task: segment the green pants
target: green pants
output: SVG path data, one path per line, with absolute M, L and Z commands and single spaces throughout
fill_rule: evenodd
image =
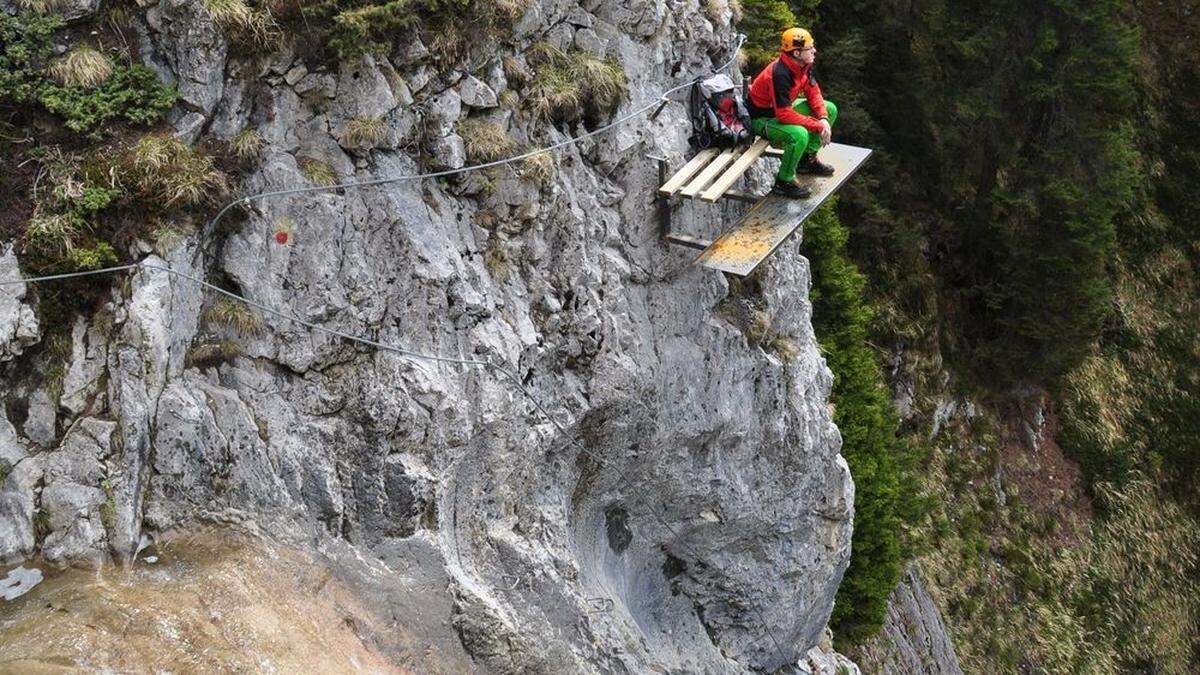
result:
M 784 150 L 776 180 L 787 182 L 794 179 L 796 169 L 802 157 L 816 153 L 820 148 L 820 133 L 812 132 L 802 126 L 784 124 L 774 118 L 761 117 L 752 120 L 752 129 L 754 133 L 765 138 L 774 146 Z M 793 109 L 801 115 L 812 116 L 812 111 L 807 101 L 803 99 L 798 99 L 793 104 Z M 835 124 L 838 114 L 837 107 L 833 102 L 825 100 L 829 124 Z

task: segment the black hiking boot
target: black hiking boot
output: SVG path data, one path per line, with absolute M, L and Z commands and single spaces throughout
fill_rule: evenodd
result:
M 834 166 L 819 161 L 815 153 L 807 158 L 803 158 L 798 165 L 796 171 L 800 173 L 822 176 L 832 176 L 835 172 Z
M 796 199 L 804 199 L 811 196 L 811 190 L 807 187 L 798 185 L 790 181 L 781 181 L 777 179 L 772 188 L 771 193 L 774 194 Z

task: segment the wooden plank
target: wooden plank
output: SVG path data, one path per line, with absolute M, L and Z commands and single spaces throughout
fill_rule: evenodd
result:
M 781 157 L 784 153 L 783 149 L 777 148 L 772 146 L 767 149 L 765 153 L 766 155 L 774 157 Z
M 740 147 L 734 147 L 727 150 L 714 159 L 707 167 L 686 186 L 679 193 L 686 197 L 695 197 L 700 191 L 706 187 L 744 150 Z
M 712 185 L 701 194 L 701 200 L 708 202 L 715 202 L 725 194 L 732 186 L 752 165 L 765 151 L 769 145 L 768 140 L 760 138 L 755 141 Z
M 718 148 L 709 148 L 700 151 L 671 177 L 658 191 L 669 196 L 673 195 L 681 189 L 687 182 L 691 178 L 719 153 Z
M 823 203 L 872 155 L 869 149 L 833 143 L 820 151 L 821 160 L 836 167 L 834 175 L 829 177 L 814 177 L 809 180 L 813 195 L 805 199 L 795 199 L 769 194 L 750 209 L 736 225 L 716 239 L 696 260 L 699 265 L 741 276 L 749 275 L 763 259 L 770 255 Z

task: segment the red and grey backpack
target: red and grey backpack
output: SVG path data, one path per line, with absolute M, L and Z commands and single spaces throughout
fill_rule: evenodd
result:
M 696 82 L 692 88 L 690 96 L 690 107 L 693 126 L 693 134 L 690 140 L 693 145 L 700 149 L 711 147 L 730 147 L 746 141 L 752 136 L 749 113 L 743 99 L 732 80 L 726 74 L 718 74 Z

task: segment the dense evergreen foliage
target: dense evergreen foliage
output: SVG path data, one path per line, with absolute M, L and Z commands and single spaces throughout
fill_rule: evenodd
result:
M 1200 61 L 1193 46 L 1200 19 L 1194 1 L 1149 2 L 1057 0 L 1048 3 L 921 0 L 901 7 L 847 0 L 823 3 L 817 29 L 824 89 L 841 104 L 838 138 L 877 149 L 874 161 L 844 190 L 839 215 L 852 228 L 851 253 L 872 280 L 866 291 L 882 309 L 872 327 L 879 343 L 948 358 L 965 391 L 1000 408 L 1031 385 L 1047 388 L 1059 405 L 1062 447 L 1084 470 L 1084 485 L 1093 497 L 1090 536 L 1072 535 L 1015 499 L 1001 505 L 993 492 L 1006 471 L 994 449 L 973 460 L 951 446 L 939 452 L 938 476 L 963 477 L 937 518 L 930 565 L 949 600 L 948 615 L 968 665 L 980 671 L 1024 669 L 1069 672 L 1187 672 L 1200 659 L 1196 514 L 1200 512 L 1200 302 L 1200 210 L 1191 194 L 1200 176 Z M 955 442 L 990 447 L 1003 441 L 966 428 Z
M 896 431 L 898 422 L 876 355 L 867 340 L 874 315 L 864 300 L 865 279 L 845 251 L 849 231 L 839 221 L 831 204 L 826 206 L 805 223 L 803 249 L 812 266 L 813 325 L 827 362 L 835 377 L 831 398 L 835 408 L 834 419 L 842 435 L 844 454 L 856 484 L 855 517 L 850 564 L 838 593 L 831 623 L 839 640 L 854 644 L 872 636 L 884 623 L 888 596 L 900 578 L 904 543 L 901 538 L 903 525 L 917 521 L 919 502 L 912 478 L 913 453 L 898 441 Z
M 1139 172 L 1134 136 L 1136 34 L 1121 16 L 1121 2 L 955 2 L 924 0 L 905 13 L 872 10 L 864 2 L 827 3 L 824 24 L 837 51 L 826 54 L 827 81 L 856 88 L 868 118 L 859 117 L 860 129 L 889 156 L 877 190 L 856 200 L 855 213 L 864 220 L 860 254 L 893 262 L 914 255 L 896 248 L 921 246 L 940 281 L 940 314 L 959 367 L 994 385 L 1051 381 L 1079 363 L 1094 344 L 1110 306 L 1112 289 L 1105 267 L 1115 251 L 1114 221 L 1128 206 Z M 884 274 L 902 274 L 902 266 L 883 267 Z

